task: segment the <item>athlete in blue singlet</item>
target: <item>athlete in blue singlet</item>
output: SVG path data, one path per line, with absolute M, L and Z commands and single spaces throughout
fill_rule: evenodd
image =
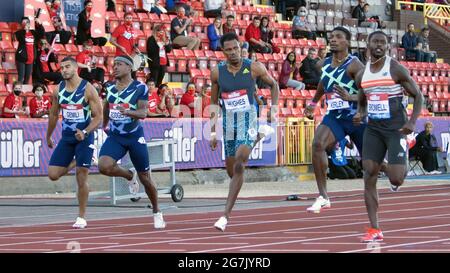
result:
M 99 169 L 102 174 L 113 177 L 123 177 L 129 181 L 130 189 L 130 193 L 137 194 L 139 187 L 137 180 L 138 176 L 152 204 L 154 216 L 154 227 L 158 229 L 165 228 L 165 223 L 158 206 L 158 194 L 156 186 L 152 180 L 149 173 L 150 167 L 148 151 L 143 129 L 138 119 L 145 119 L 147 114 L 148 96 L 148 89 L 145 84 L 132 79 L 131 74 L 133 66 L 133 60 L 127 56 L 119 56 L 115 58 L 113 68 L 116 81 L 106 87 L 107 91 L 107 96 L 104 103 L 103 114 L 103 127 L 108 134 L 107 138 L 102 146 L 99 156 Z M 128 151 L 134 169 L 127 170 L 118 165 L 117 161 L 124 157 Z
M 101 109 L 101 103 L 95 88 L 89 83 L 78 76 L 77 72 L 78 68 L 76 60 L 70 57 L 66 57 L 61 62 L 61 72 L 65 81 L 61 82 L 59 86 L 58 91 L 53 94 L 53 100 L 49 118 L 47 133 L 47 143 L 50 149 L 54 147 L 54 143 L 51 137 L 56 126 L 58 120 L 60 109 L 62 109 L 62 137 L 55 149 L 49 162 L 48 175 L 51 180 L 55 181 L 70 171 L 70 166 L 74 156 L 77 167 L 76 174 L 78 188 L 79 216 L 73 226 L 75 228 L 85 228 L 87 224 L 85 217 L 85 213 L 89 192 L 87 181 L 89 169 L 94 151 L 94 136 L 92 132 L 99 127 L 102 118 Z
M 354 126 L 352 122 L 353 117 L 356 113 L 357 108 L 358 90 L 354 80 L 358 72 L 364 68 L 363 64 L 355 57 L 351 56 L 349 53 L 351 34 L 346 28 L 341 27 L 337 27 L 331 32 L 330 43 L 330 48 L 333 55 L 323 60 L 318 62 L 317 66 L 322 72 L 321 78 L 315 96 L 305 110 L 305 115 L 312 120 L 315 107 L 323 95 L 326 95 L 327 113 L 316 130 L 313 142 L 313 154 L 312 161 L 318 188 L 320 195 L 312 206 L 307 209 L 307 212 L 320 213 L 321 209 L 331 207 L 326 188 L 326 172 L 328 165 L 326 150 L 332 147 L 337 141 L 341 141 L 348 134 L 358 149 L 360 154 L 362 154 L 362 143 L 365 124 Z
M 258 134 L 258 123 L 256 110 L 253 103 L 255 90 L 255 81 L 259 78 L 271 87 L 272 105 L 274 105 L 268 115 L 268 122 L 275 121 L 274 116 L 277 110 L 279 88 L 277 83 L 268 73 L 266 69 L 261 63 L 241 58 L 241 51 L 238 37 L 233 33 L 228 33 L 221 37 L 221 45 L 227 60 L 216 67 L 211 73 L 212 86 L 211 91 L 211 147 L 214 152 L 217 145 L 216 130 L 216 123 L 219 111 L 218 107 L 219 99 L 222 101 L 223 125 L 223 138 L 225 150 L 227 172 L 231 179 L 230 187 L 224 214 L 214 225 L 218 229 L 224 232 L 229 217 L 236 200 L 241 187 L 244 181 L 244 170 L 250 154 L 254 146 L 262 137 L 265 133 Z

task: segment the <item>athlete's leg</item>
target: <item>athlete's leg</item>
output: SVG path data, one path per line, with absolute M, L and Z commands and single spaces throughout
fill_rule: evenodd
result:
M 313 153 L 312 156 L 312 162 L 314 170 L 316 180 L 318 188 L 320 194 L 323 198 L 328 199 L 326 180 L 326 173 L 328 166 L 328 162 L 327 158 L 326 149 L 336 141 L 336 139 L 333 133 L 330 128 L 325 125 L 321 124 L 317 129 L 314 136 L 312 148 Z
M 387 175 L 390 181 L 393 186 L 398 187 L 402 185 L 407 174 L 407 152 L 408 154 L 407 146 L 406 137 L 399 132 L 394 131 L 388 133 L 385 137 L 385 142 L 387 143 L 388 155 Z
M 77 196 L 79 204 L 79 217 L 84 218 L 85 218 L 85 214 L 88 200 L 89 192 L 88 177 L 89 169 L 84 167 L 77 167 L 76 172 L 76 178 L 78 187 L 78 191 Z
M 244 145 L 240 145 L 237 150 L 235 157 L 235 161 L 233 167 L 233 175 L 230 184 L 229 192 L 224 213 L 225 217 L 228 219 L 244 181 L 244 177 L 245 165 L 248 161 L 251 151 L 251 147 Z
M 68 140 L 61 139 L 58 144 L 53 153 L 49 163 L 48 171 L 48 175 L 49 179 L 53 181 L 57 181 L 61 177 L 65 175 L 72 169 L 75 167 L 76 163 L 73 159 L 75 155 L 75 145 L 72 145 Z
M 226 168 L 228 176 L 231 178 L 233 177 L 234 171 L 233 172 L 234 165 L 236 161 L 235 157 L 227 157 L 225 160 Z
M 127 149 L 113 137 L 108 137 L 105 142 L 102 146 L 99 156 L 98 167 L 101 174 L 108 176 L 113 177 L 121 177 L 130 180 L 133 178 L 133 172 L 130 171 L 121 167 L 117 164 L 117 161 L 125 156 Z
M 378 199 L 378 194 L 376 185 L 377 183 L 378 175 L 380 168 L 380 164 L 379 164 L 372 160 L 363 160 L 364 176 L 364 195 L 366 207 L 368 214 L 369 220 L 372 228 L 379 229 L 378 222 L 378 215 L 377 213 L 379 204 Z

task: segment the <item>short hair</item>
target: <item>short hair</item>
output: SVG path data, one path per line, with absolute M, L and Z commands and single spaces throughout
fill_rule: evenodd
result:
M 253 21 L 257 20 L 261 20 L 262 19 L 258 16 L 254 16 L 256 17 L 253 17 L 252 21 L 253 19 Z
M 162 25 L 160 24 L 155 24 L 153 27 L 153 32 L 157 32 L 161 30 L 162 29 Z
M 61 61 L 62 62 L 60 63 L 69 61 L 75 64 L 77 64 L 77 63 L 76 59 L 70 56 L 68 56 L 64 57 Z
M 33 86 L 32 93 L 35 93 L 36 89 L 40 87 L 41 88 L 43 89 L 44 93 L 47 92 L 47 89 L 45 85 L 41 83 L 37 83 Z
M 429 121 L 428 121 L 426 122 L 425 122 L 424 127 L 425 129 L 428 125 L 432 125 L 430 126 L 433 127 L 433 123 Z
M 409 29 L 410 25 L 412 25 L 414 26 L 414 23 L 409 23 L 407 26 Z
M 311 46 L 308 50 L 308 52 L 311 51 L 316 51 L 316 48 L 312 47 Z
M 218 16 L 214 18 L 214 22 L 217 20 L 222 20 L 222 17 L 220 16 Z
M 30 19 L 27 17 L 25 16 L 21 18 L 21 21 L 26 20 L 29 22 L 30 22 Z
M 224 44 L 225 42 L 235 40 L 239 42 L 239 39 L 236 33 L 234 32 L 230 32 L 225 34 L 221 37 L 220 42 L 222 49 L 224 46 Z
M 93 41 L 90 39 L 87 40 L 83 42 L 83 46 L 93 46 Z
M 14 81 L 12 85 L 13 88 L 18 85 L 22 85 L 24 84 L 20 81 Z
M 133 16 L 133 13 L 129 12 L 125 12 L 124 14 L 124 18 L 129 15 Z
M 160 94 L 161 94 L 161 91 L 165 88 L 169 88 L 168 84 L 164 83 L 158 86 L 158 89 L 157 93 Z
M 184 11 L 185 10 L 186 12 L 186 10 L 183 5 L 179 5 L 176 9 L 177 11 L 181 10 L 182 7 Z
M 235 19 L 234 15 L 231 15 L 231 14 L 227 16 L 226 19 L 231 19 L 229 18 Z
M 384 35 L 389 42 L 389 36 L 384 32 L 380 30 L 377 31 L 375 31 L 371 33 L 368 37 L 368 41 L 369 43 L 371 39 L 374 35 L 379 34 Z
M 156 83 L 154 79 L 150 77 L 148 78 L 147 78 L 145 83 L 147 84 L 151 82 L 155 83 L 156 86 Z
M 86 0 L 84 3 L 84 7 L 88 6 L 86 5 L 93 2 L 90 0 Z
M 341 31 L 345 33 L 346 40 L 350 42 L 351 40 L 351 32 L 346 28 L 342 26 L 337 26 L 339 27 L 335 27 L 332 31 L 332 32 L 337 31 Z
M 367 3 L 363 5 L 363 9 L 364 8 L 367 6 L 371 6 Z
M 422 28 L 421 32 L 430 31 L 430 29 L 429 28 L 425 26 L 425 27 Z

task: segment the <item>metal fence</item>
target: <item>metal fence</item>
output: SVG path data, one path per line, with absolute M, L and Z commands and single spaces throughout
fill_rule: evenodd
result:
M 314 137 L 315 125 L 314 121 L 303 118 L 288 118 L 284 124 L 279 125 L 279 141 L 280 139 L 279 148 L 279 165 L 288 165 L 311 164 L 312 160 L 312 142 Z

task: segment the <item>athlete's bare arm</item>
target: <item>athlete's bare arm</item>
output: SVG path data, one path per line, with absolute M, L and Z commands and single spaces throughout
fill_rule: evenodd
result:
M 100 99 L 96 90 L 90 83 L 87 83 L 86 88 L 86 93 L 85 98 L 88 103 L 89 103 L 91 110 L 91 114 L 92 118 L 90 124 L 84 129 L 86 130 L 88 134 L 95 130 L 99 127 L 102 122 L 103 115 L 102 114 L 102 108 Z
M 356 80 L 358 73 L 364 70 L 364 65 L 356 58 L 354 58 L 352 62 L 349 66 L 347 70 L 347 74 L 351 79 Z M 356 94 L 351 94 L 339 85 L 335 84 L 334 88 L 341 98 L 342 99 L 346 101 L 354 101 L 354 102 L 358 101 L 358 97 L 359 97 L 358 93 Z
M 404 134 L 409 134 L 413 132 L 415 128 L 415 124 L 421 112 L 424 98 L 417 85 L 410 76 L 408 70 L 403 66 L 393 59 L 391 62 L 391 74 L 395 82 L 401 85 L 406 91 L 410 96 L 414 98 L 413 111 L 411 116 L 407 123 L 399 130 Z
M 361 124 L 362 120 L 367 116 L 367 99 L 361 86 L 362 79 L 364 72 L 364 70 L 362 70 L 356 75 L 355 82 L 359 90 L 358 93 L 358 99 L 357 112 L 353 118 L 353 125 L 357 125 Z
M 132 118 L 137 119 L 145 119 L 147 115 L 147 111 L 148 101 L 144 100 L 139 100 L 137 106 L 137 110 L 123 110 L 122 114 L 123 114 Z
M 51 138 L 52 135 L 57 123 L 59 117 L 60 107 L 58 94 L 59 92 L 59 88 L 58 91 L 53 92 L 52 99 L 52 106 L 49 113 L 48 125 L 46 138 L 47 140 L 47 144 L 49 148 L 53 148 L 54 144 Z
M 270 123 L 273 119 L 278 110 L 278 105 L 279 87 L 278 83 L 270 76 L 266 68 L 262 63 L 258 62 L 252 62 L 251 71 L 252 69 L 252 76 L 254 79 L 259 78 L 265 83 L 270 86 L 271 92 L 272 107 L 270 108 L 271 115 L 267 115 Z
M 106 98 L 103 104 L 103 128 L 107 128 L 109 121 L 109 103 L 107 99 Z
M 322 81 L 319 81 L 316 92 L 313 98 L 312 99 L 312 103 L 306 106 L 305 111 L 304 109 L 304 114 L 307 118 L 312 119 L 314 118 L 314 112 L 316 105 L 320 100 L 324 94 L 324 89 Z M 324 60 L 320 60 L 320 61 L 316 63 L 316 69 L 321 75 L 322 69 L 322 67 L 324 63 Z
M 218 82 L 219 72 L 217 67 L 215 67 L 211 72 L 211 91 L 210 112 L 210 123 L 211 133 L 216 132 L 215 127 L 217 121 L 219 110 L 218 100 L 219 92 L 219 87 Z

